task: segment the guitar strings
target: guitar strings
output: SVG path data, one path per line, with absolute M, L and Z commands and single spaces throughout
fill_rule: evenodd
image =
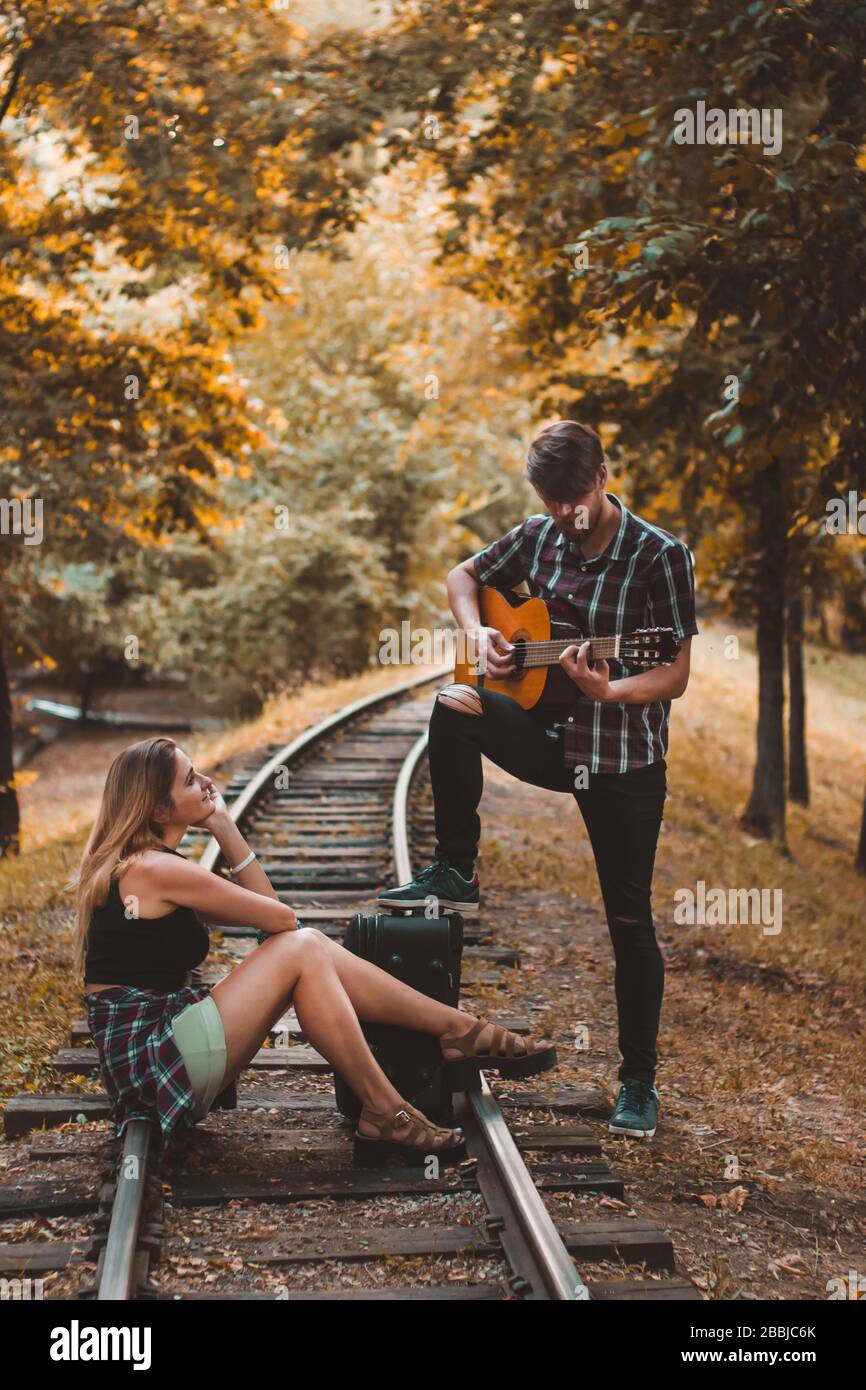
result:
M 550 658 L 557 659 L 571 645 L 579 645 L 588 639 L 591 643 L 591 659 L 617 658 L 625 661 L 629 660 L 627 648 L 628 638 L 622 640 L 619 653 L 617 653 L 617 638 L 581 638 L 566 641 L 552 639 L 519 643 L 521 651 L 520 665 L 522 669 L 526 669 L 550 664 Z M 631 657 L 633 663 L 639 662 L 641 657 L 651 656 L 649 649 L 644 648 Z

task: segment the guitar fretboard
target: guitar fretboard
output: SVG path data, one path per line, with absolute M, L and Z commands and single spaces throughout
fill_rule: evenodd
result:
M 565 641 L 560 640 L 530 641 L 521 644 L 524 655 L 522 662 L 522 669 L 550 665 L 558 662 L 561 655 L 568 647 L 575 644 L 580 646 L 586 638 L 574 637 Z M 621 636 L 590 638 L 590 657 L 594 660 L 617 659 L 620 651 Z

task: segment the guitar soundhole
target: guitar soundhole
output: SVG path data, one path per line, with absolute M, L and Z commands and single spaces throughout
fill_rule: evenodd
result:
M 515 638 L 514 641 L 515 652 L 514 650 L 515 670 L 513 674 L 513 678 L 517 678 L 522 673 L 524 666 L 526 652 L 525 651 L 525 641 L 521 638 Z

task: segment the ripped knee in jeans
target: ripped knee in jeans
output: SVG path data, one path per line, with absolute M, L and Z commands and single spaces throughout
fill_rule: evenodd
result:
M 477 688 L 461 684 L 452 684 L 439 691 L 437 695 L 437 701 L 446 707 L 470 715 L 482 715 L 483 707 Z

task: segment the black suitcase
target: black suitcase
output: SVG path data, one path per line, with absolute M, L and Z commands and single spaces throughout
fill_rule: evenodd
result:
M 428 996 L 456 1008 L 459 1002 L 464 920 L 457 912 L 431 918 L 420 915 L 357 914 L 348 924 L 344 941 L 346 948 Z M 451 1125 L 454 1119 L 451 1091 L 442 1084 L 442 1056 L 438 1037 L 402 1027 L 361 1021 L 363 1032 L 378 1063 L 400 1095 L 438 1124 Z M 343 1078 L 334 1070 L 336 1108 L 356 1125 L 362 1105 Z

